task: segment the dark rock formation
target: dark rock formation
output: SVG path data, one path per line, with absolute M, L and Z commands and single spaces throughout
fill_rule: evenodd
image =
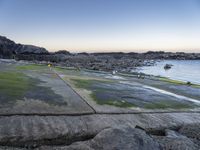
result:
M 27 45 L 17 44 L 13 41 L 6 38 L 7 37 L 0 36 L 0 58 L 14 58 L 15 55 L 22 54 L 48 54 L 48 51 L 44 48 L 39 47 L 31 45 Z
M 0 36 L 0 58 L 13 58 L 14 54 L 15 54 L 15 50 L 18 49 L 18 45 L 14 42 L 6 38 L 7 37 Z
M 48 54 L 48 51 L 44 48 L 31 45 L 23 45 L 19 44 L 18 43 L 19 47 L 16 51 L 16 54 Z
M 156 136 L 155 138 L 157 142 L 161 145 L 162 149 L 169 150 L 198 150 L 199 148 L 199 146 L 192 141 L 193 140 L 175 131 L 171 130 L 167 130 L 169 129 L 165 130 L 165 136 Z
M 58 50 L 60 51 L 56 51 L 55 54 L 60 54 L 68 55 L 72 54 L 68 51 L 64 50 Z

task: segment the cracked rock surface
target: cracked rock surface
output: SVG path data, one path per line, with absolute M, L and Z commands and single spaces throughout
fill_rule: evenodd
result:
M 108 149 L 113 150 L 127 149 L 126 150 L 132 149 L 139 150 L 143 149 L 144 150 L 148 150 L 150 149 L 159 150 L 161 146 L 148 135 L 143 130 L 135 128 L 128 126 L 118 126 L 116 127 L 105 129 L 103 130 L 92 139 L 84 142 L 77 142 L 72 144 L 72 145 L 64 147 L 55 147 L 51 150 L 62 149 L 70 150 L 75 149 L 85 150 L 89 149 L 94 150 L 99 150 L 103 149 L 108 150 Z M 42 150 L 49 149 L 49 147 L 41 147 L 40 149 Z
M 4 116 L 0 117 L 0 149 L 16 150 L 21 149 L 34 149 L 38 150 L 51 149 L 55 150 L 64 149 L 77 149 L 81 150 L 94 149 L 116 150 L 117 149 L 134 149 L 149 150 L 153 149 L 182 150 L 182 149 L 193 150 L 200 149 L 199 141 L 200 125 L 200 117 L 199 113 L 150 113 L 145 114 L 136 114 L 114 115 L 105 115 L 101 114 L 77 116 Z

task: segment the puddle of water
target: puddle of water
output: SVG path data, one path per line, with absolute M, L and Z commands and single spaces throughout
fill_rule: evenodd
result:
M 114 75 L 116 76 L 112 75 L 110 76 L 105 76 L 105 78 L 112 79 L 117 79 L 121 80 L 125 79 L 125 78 L 118 76 Z

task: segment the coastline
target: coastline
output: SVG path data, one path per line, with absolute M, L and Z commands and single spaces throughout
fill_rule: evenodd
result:
M 142 146 L 138 142 L 132 142 L 135 140 L 147 141 L 148 145 L 143 145 L 143 147 L 147 147 L 151 146 L 155 149 L 164 149 L 170 146 L 174 148 L 178 147 L 185 148 L 190 142 L 190 148 L 198 149 L 199 141 L 199 135 L 194 134 L 200 132 L 200 126 L 199 117 L 200 109 L 196 104 L 194 105 L 189 101 L 179 101 L 183 97 L 178 97 L 164 93 L 155 91 L 144 86 L 159 88 L 172 93 L 186 97 L 200 100 L 199 90 L 200 85 L 192 85 L 188 86 L 187 83 L 177 81 L 143 74 L 142 78 L 138 78 L 139 73 L 118 72 L 114 75 L 110 72 L 82 69 L 55 66 L 48 68 L 47 62 L 40 64 L 23 61 L 4 60 L 0 60 L 1 74 L 7 72 L 6 76 L 2 76 L 0 82 L 8 84 L 8 80 L 1 80 L 10 78 L 8 73 L 19 72 L 23 73 L 29 77 L 40 80 L 40 90 L 44 88 L 51 87 L 51 91 L 47 90 L 44 94 L 54 93 L 57 95 L 50 95 L 58 99 L 60 94 L 64 99 L 64 104 L 62 101 L 56 101 L 52 104 L 48 103 L 55 100 L 45 101 L 45 96 L 36 96 L 39 94 L 34 92 L 26 99 L 26 103 L 23 103 L 23 97 L 17 108 L 8 106 L 6 113 L 0 108 L 0 149 L 33 149 L 37 150 L 48 149 L 56 150 L 57 149 L 87 149 L 107 149 L 110 145 L 109 139 L 114 138 L 112 145 L 119 149 L 123 144 L 123 148 Z M 132 101 L 139 105 L 135 107 L 121 101 L 118 104 L 114 99 L 108 103 L 102 103 L 101 99 L 91 99 L 90 95 L 98 90 L 99 87 L 103 93 L 110 90 L 113 98 L 121 97 L 127 99 L 135 99 L 139 98 L 138 101 Z M 9 82 L 14 82 L 18 74 L 14 75 Z M 159 102 L 162 97 L 162 100 L 172 99 L 163 103 Z M 133 91 L 137 91 L 134 95 L 130 95 Z M 22 80 L 21 84 L 25 81 L 30 80 Z M 20 79 L 25 77 L 20 75 Z M 6 85 L 2 88 L 6 90 Z M 125 82 L 127 83 L 120 83 L 120 81 Z M 66 102 L 67 106 L 63 107 Z M 139 139 L 135 138 L 136 134 Z M 153 103 L 157 101 L 160 103 Z M 38 86 L 33 84 L 32 86 Z

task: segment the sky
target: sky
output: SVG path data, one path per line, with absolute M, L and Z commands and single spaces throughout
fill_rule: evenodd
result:
M 0 34 L 9 38 L 18 43 L 37 45 L 38 46 L 44 47 L 50 51 L 65 50 L 73 52 L 109 52 L 113 51 L 130 52 L 142 52 L 150 50 L 197 52 L 200 52 L 200 0 L 0 0 Z

